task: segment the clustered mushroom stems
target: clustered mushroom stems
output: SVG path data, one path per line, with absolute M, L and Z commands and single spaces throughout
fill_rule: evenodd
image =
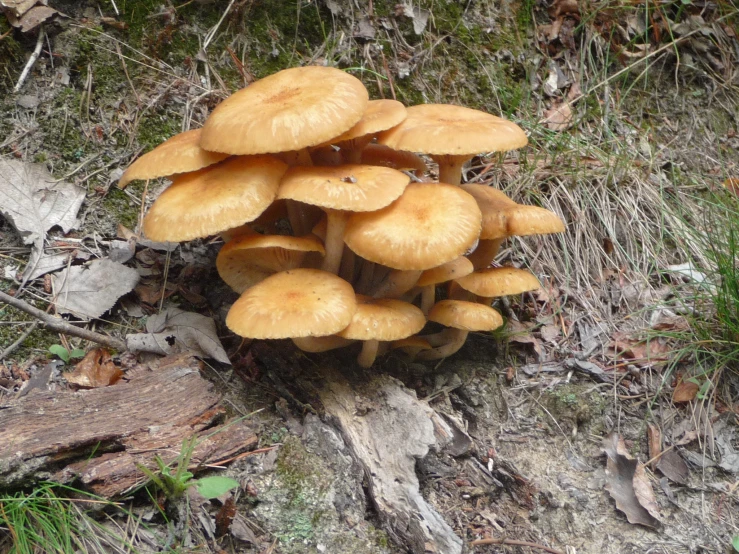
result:
M 344 242 L 347 225 L 351 212 L 327 208 L 319 208 L 302 202 L 285 198 L 285 210 L 294 236 L 309 235 L 323 211 L 326 215 L 326 228 L 324 240 L 325 255 L 322 262 L 317 262 L 316 252 L 306 257 L 299 266 L 320 267 L 323 271 L 338 275 L 353 286 L 355 293 L 363 293 L 375 298 L 401 299 L 419 305 L 426 317 L 436 301 L 436 288 L 444 283 L 417 286 L 422 270 L 393 269 L 365 259 L 350 249 Z M 381 148 L 388 148 L 381 133 L 367 135 L 340 142 L 332 146 L 325 144 L 312 147 L 312 155 L 308 148 L 272 154 L 289 167 L 321 165 L 362 164 L 362 151 L 376 139 Z M 447 357 L 458 351 L 467 339 L 469 331 L 446 326 L 442 331 L 427 335 L 413 335 L 420 342 L 426 341 L 428 345 L 400 347 L 409 349 L 420 360 L 435 360 Z M 461 185 L 463 165 L 470 159 L 471 155 L 431 154 L 431 158 L 438 164 L 439 183 Z M 322 352 L 351 345 L 359 341 L 336 335 L 291 338 L 297 347 L 308 352 Z M 467 256 L 476 270 L 488 267 L 494 259 L 504 239 L 480 240 L 475 250 Z M 377 357 L 393 347 L 389 342 L 371 339 L 363 340 L 357 363 L 363 367 L 371 367 Z M 448 299 L 475 300 L 489 306 L 493 298 L 478 297 L 448 280 Z M 276 233 L 278 228 L 273 219 L 284 222 L 285 212 L 280 215 L 269 215 L 259 222 L 268 232 Z M 222 232 L 223 239 L 229 241 L 239 236 L 255 232 L 248 224 L 240 228 Z M 410 156 L 414 148 L 393 147 L 395 153 L 403 152 Z M 393 166 L 397 162 L 387 158 L 381 165 Z M 425 180 L 412 177 L 416 182 Z M 410 169 L 405 165 L 399 169 Z M 401 124 L 392 129 L 399 129 Z

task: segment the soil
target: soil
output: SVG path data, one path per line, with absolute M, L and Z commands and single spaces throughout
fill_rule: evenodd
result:
M 720 467 L 720 458 L 706 442 L 700 421 L 720 424 L 738 450 L 732 402 L 674 405 L 666 392 L 675 382 L 665 363 L 621 363 L 608 351 L 615 331 L 634 332 L 682 282 L 658 271 L 684 259 L 668 224 L 658 250 L 647 250 L 661 235 L 635 236 L 634 214 L 626 204 L 607 204 L 608 210 L 575 202 L 556 204 L 573 228 L 587 220 L 567 241 L 537 240 L 512 244 L 505 261 L 528 264 L 549 285 L 548 294 L 523 297 L 502 308 L 520 324 L 514 336 L 473 335 L 459 354 L 436 365 L 414 363 L 391 354 L 369 371 L 357 369 L 353 350 L 335 355 L 304 355 L 286 343 L 270 344 L 285 362 L 281 368 L 259 360 L 223 327 L 224 314 L 235 297 L 217 278 L 213 262 L 218 245 L 205 241 L 184 246 L 171 256 L 171 281 L 178 284 L 166 301 L 215 317 L 234 365 L 206 371 L 235 415 L 247 414 L 265 452 L 235 461 L 225 473 L 242 482 L 238 508 L 247 528 L 216 541 L 196 523 L 182 551 L 316 553 L 405 553 L 372 503 L 367 479 L 352 450 L 305 383 L 320 382 L 329 365 L 360 381 L 379 371 L 394 377 L 437 412 L 455 419 L 473 441 L 463 453 L 434 448 L 416 464 L 424 498 L 464 542 L 491 537 L 528 541 L 570 553 L 725 553 L 738 530 L 737 474 Z M 114 185 L 129 162 L 179 131 L 200 126 L 216 103 L 247 83 L 289 66 L 316 62 L 348 68 L 367 85 L 372 97 L 394 97 L 406 103 L 451 102 L 498 113 L 520 122 L 532 135 L 528 154 L 511 156 L 491 178 L 480 169 L 492 160 L 476 160 L 472 173 L 503 185 L 520 200 L 560 201 L 571 190 L 631 190 L 629 199 L 652 217 L 652 208 L 638 203 L 644 189 L 678 197 L 716 187 L 739 166 L 737 82 L 737 17 L 721 20 L 715 5 L 703 11 L 717 45 L 726 39 L 735 51 L 682 49 L 682 64 L 667 52 L 644 78 L 642 65 L 608 81 L 630 59 L 611 55 L 605 28 L 633 20 L 613 6 L 590 12 L 597 24 L 579 26 L 547 44 L 539 40 L 542 25 L 552 25 L 555 13 L 538 1 L 421 2 L 408 10 L 395 2 L 237 0 L 231 3 L 194 0 L 178 6 L 153 0 L 123 2 L 49 1 L 61 13 L 44 27 L 49 41 L 19 93 L 10 92 L 37 38 L 15 31 L 0 41 L 0 154 L 46 165 L 51 172 L 88 189 L 81 226 L 74 236 L 89 244 L 117 237 L 119 224 L 133 230 L 140 220 L 143 183 L 120 190 Z M 656 530 L 629 523 L 608 493 L 603 439 L 619 433 L 633 457 L 648 461 L 647 421 L 657 424 L 671 442 L 695 430 L 695 439 L 675 446 L 691 468 L 688 481 L 679 485 L 651 468 L 647 477 L 655 491 L 661 523 Z M 541 92 L 557 66 L 595 89 L 574 107 L 575 124 L 559 134 L 541 124 L 545 110 L 572 90 L 572 82 L 553 97 Z M 33 374 L 59 337 L 37 329 L 1 368 Z M 0 220 L 0 276 L 21 268 L 29 252 L 8 224 Z M 100 324 L 108 330 L 144 328 L 144 313 L 156 309 L 156 300 L 138 313 L 117 307 Z M 475 546 L 477 552 L 537 552 L 526 545 Z M 0 346 L 12 343 L 24 330 L 17 325 L 0 325 Z M 143 248 L 151 267 L 162 267 L 165 253 Z M 4 307 L 0 323 L 28 320 L 26 315 Z M 151 536 L 166 537 L 165 525 L 150 517 Z M 595 362 L 601 373 L 582 371 L 572 360 Z M 736 375 L 727 375 L 728 398 L 737 398 Z M 41 278 L 31 286 L 39 299 L 49 299 Z M 203 513 L 215 513 L 220 503 L 201 503 Z M 668 6 L 677 21 L 694 15 Z M 163 185 L 153 185 L 143 203 L 149 204 Z M 616 228 L 611 229 L 606 210 L 615 214 Z M 1 291 L 18 286 L 5 278 Z M 0 15 L 0 36 L 9 28 Z M 677 370 L 691 372 L 688 359 Z M 597 61 L 580 64 L 586 53 Z

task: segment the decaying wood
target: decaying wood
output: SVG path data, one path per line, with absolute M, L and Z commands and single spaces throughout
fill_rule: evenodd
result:
M 345 441 L 365 469 L 371 498 L 387 530 L 397 542 L 405 545 L 415 554 L 430 552 L 453 554 L 462 553 L 462 541 L 440 515 L 422 498 L 415 469 L 417 460 L 425 457 L 431 448 L 453 444 L 455 449 L 461 448 L 465 441 L 459 432 L 442 419 L 425 403 L 421 401 L 399 381 L 389 376 L 378 376 L 365 383 L 351 383 L 337 371 L 327 369 L 319 393 L 327 418 L 340 429 Z
M 11 400 L 0 407 L 0 487 L 14 487 L 29 484 L 38 479 L 52 479 L 63 483 L 78 479 L 96 493 L 108 497 L 123 494 L 142 481 L 143 475 L 136 467 L 137 463 L 153 467 L 153 458 L 157 454 L 167 462 L 177 457 L 184 439 L 196 433 L 203 437 L 194 453 L 193 463 L 212 463 L 253 448 L 257 441 L 255 435 L 241 422 L 231 425 L 222 433 L 215 425 L 224 413 L 212 384 L 200 376 L 200 362 L 188 355 L 177 355 L 132 368 L 120 384 L 90 390 L 70 391 L 32 391 L 29 395 Z

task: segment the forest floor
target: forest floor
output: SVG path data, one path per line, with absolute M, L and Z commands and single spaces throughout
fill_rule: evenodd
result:
M 219 535 L 213 528 L 222 502 L 192 499 L 191 527 L 173 539 L 166 515 L 143 492 L 127 496 L 95 533 L 124 536 L 118 546 L 86 539 L 71 550 L 283 553 L 404 552 L 370 501 L 368 485 L 339 434 L 310 392 L 323 380 L 323 367 L 339 368 L 350 382 L 391 375 L 433 410 L 455 421 L 472 442 L 461 452 L 431 451 L 415 465 L 423 497 L 472 551 L 595 553 L 726 553 L 739 533 L 739 356 L 713 357 L 692 344 L 706 340 L 698 329 L 712 329 L 716 308 L 710 302 L 717 249 L 734 242 L 728 232 L 737 221 L 736 198 L 723 190 L 739 172 L 739 9 L 725 1 L 507 0 L 448 1 L 258 0 L 163 2 L 155 0 L 50 0 L 53 18 L 25 33 L 0 19 L 0 159 L 41 165 L 55 178 L 82 187 L 85 201 L 72 231 L 50 230 L 45 241 L 46 253 L 63 254 L 61 264 L 23 284 L 23 297 L 44 311 L 53 304 L 58 272 L 118 253 L 164 184 L 114 186 L 129 162 L 178 132 L 200 126 L 213 108 L 233 91 L 283 68 L 311 64 L 338 66 L 363 80 L 373 98 L 395 98 L 408 105 L 443 101 L 480 109 L 515 120 L 529 135 L 530 146 L 507 155 L 474 159 L 465 179 L 494 185 L 518 201 L 543 206 L 558 213 L 568 228 L 563 235 L 510 240 L 497 261 L 531 269 L 543 284 L 539 291 L 511 299 L 500 307 L 509 322 L 502 332 L 473 335 L 460 353 L 435 365 L 414 364 L 389 355 L 368 372 L 355 367 L 352 354 L 302 355 L 287 342 L 253 347 L 230 334 L 222 322 L 236 296 L 220 283 L 214 265 L 219 241 L 195 241 L 170 250 L 160 244 L 139 242 L 127 265 L 140 273 L 137 286 L 90 326 L 117 337 L 145 330 L 147 317 L 174 306 L 211 317 L 232 364 L 208 363 L 203 374 L 223 397 L 230 415 L 243 415 L 258 439 L 256 454 L 236 459 L 225 472 L 241 482 L 234 525 Z M 89 343 L 33 327 L 31 315 L 0 304 L 0 351 L 24 338 L 0 364 L 0 409 L 48 365 L 49 348 L 70 352 Z M 34 247 L 0 217 L 0 291 L 17 292 Z M 0 518 L 0 551 L 9 551 L 17 537 L 7 519 Z M 41 53 L 18 91 L 13 90 L 32 51 Z M 52 391 L 68 388 L 57 369 L 45 378 Z M 1 508 L 30 489 L 0 491 Z M 617 505 L 608 489 L 627 488 L 627 506 Z M 13 179 L 6 164 L 0 178 L 0 199 Z M 509 544 L 468 545 L 485 538 L 509 539 Z M 652 500 L 634 496 L 633 487 L 653 490 Z M 424 544 L 412 552 L 442 552 Z

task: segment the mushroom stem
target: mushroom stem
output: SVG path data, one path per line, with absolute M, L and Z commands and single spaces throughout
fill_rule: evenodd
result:
M 419 270 L 393 270 L 380 284 L 373 289 L 371 296 L 378 298 L 398 298 L 413 288 L 417 282 L 422 272 Z
M 309 218 L 306 206 L 293 200 L 289 199 L 285 201 L 289 219 L 293 232 L 294 236 L 302 236 L 309 232 L 311 227 L 308 221 Z M 281 153 L 276 156 L 290 167 L 299 166 L 314 166 L 307 147 L 300 150 Z
M 343 142 L 338 145 L 341 149 L 342 157 L 345 164 L 361 164 L 362 154 L 363 150 L 372 140 L 375 135 L 371 134 Z
M 360 267 L 360 274 L 355 289 L 356 292 L 364 294 L 370 290 L 375 271 L 375 263 L 368 260 L 362 260 Z
M 494 260 L 499 250 L 501 245 L 505 238 L 496 238 L 498 239 L 480 240 L 476 250 L 467 256 L 469 260 L 473 263 L 475 270 L 487 268 Z
M 325 243 L 326 254 L 321 269 L 334 274 L 338 274 L 341 262 L 344 246 L 344 232 L 348 219 L 348 212 L 340 210 L 326 209 L 327 219 L 327 227 Z
M 317 337 L 301 337 L 292 339 L 293 343 L 301 350 L 305 352 L 316 353 L 324 352 L 330 350 L 344 347 L 354 342 L 353 340 L 348 339 L 334 335 L 329 336 Z
M 376 358 L 379 347 L 379 340 L 367 340 L 363 342 L 362 349 L 357 359 L 357 363 L 364 368 L 368 368 L 372 366 Z
M 456 185 L 461 184 L 462 170 L 465 162 L 470 159 L 470 156 L 440 155 L 432 155 L 431 157 L 436 161 L 439 167 L 439 182 Z
M 355 265 L 356 257 L 353 251 L 348 248 L 349 247 L 344 246 L 339 272 L 339 276 L 351 284 L 354 280 L 355 272 Z
M 435 301 L 435 293 L 436 285 L 428 285 L 421 288 L 421 309 L 424 315 L 428 315 L 428 313 Z
M 426 360 L 424 361 L 436 360 L 448 357 L 457 352 L 464 344 L 468 335 L 469 331 L 461 329 L 451 329 L 451 327 L 445 335 L 449 340 L 449 342 L 435 348 L 421 352 L 417 356 L 417 360 Z M 428 341 L 428 337 L 423 337 L 427 339 Z

